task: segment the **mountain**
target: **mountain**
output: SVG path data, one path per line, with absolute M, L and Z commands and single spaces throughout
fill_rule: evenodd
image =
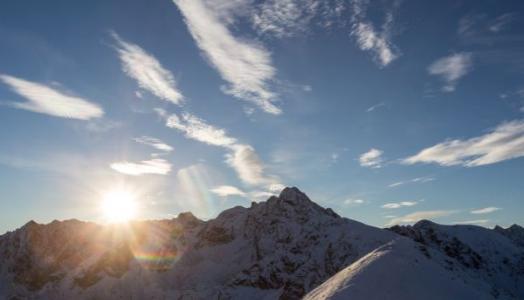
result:
M 264 202 L 252 203 L 249 208 L 235 207 L 222 212 L 214 219 L 202 222 L 190 213 L 183 213 L 171 220 L 139 221 L 124 225 L 107 225 L 71 220 L 42 225 L 31 221 L 19 229 L 0 236 L 0 298 L 5 299 L 279 299 L 394 299 L 523 299 L 523 247 L 498 231 L 472 226 L 447 227 L 426 221 L 410 226 L 381 229 L 340 217 L 330 209 L 319 206 L 296 188 L 285 188 L 278 197 L 274 196 Z
M 495 226 L 494 230 L 503 235 L 507 237 L 515 243 L 523 247 L 524 247 L 524 228 L 516 224 L 513 224 L 513 225 L 505 229 L 499 226 Z

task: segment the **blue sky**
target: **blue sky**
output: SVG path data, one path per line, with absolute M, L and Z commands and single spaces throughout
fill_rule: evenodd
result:
M 19 1 L 0 3 L 0 232 L 11 230 L 32 219 L 41 222 L 72 218 L 100 221 L 100 200 L 108 190 L 121 186 L 138 196 L 140 218 L 169 218 L 188 209 L 200 218 L 210 218 L 226 208 L 263 200 L 285 186 L 298 186 L 321 205 L 331 207 L 342 215 L 378 226 L 414 222 L 425 217 L 445 224 L 468 223 L 486 226 L 524 224 L 524 7 L 520 1 L 452 1 L 230 0 L 88 1 Z

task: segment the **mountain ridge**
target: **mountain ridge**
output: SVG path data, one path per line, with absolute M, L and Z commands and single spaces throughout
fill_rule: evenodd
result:
M 163 220 L 133 221 L 128 226 L 104 225 L 76 220 L 56 221 L 44 225 L 31 221 L 18 229 L 0 236 L 0 296 L 9 299 L 25 298 L 44 299 L 103 299 L 124 298 L 173 299 L 299 299 L 305 296 L 309 299 L 336 299 L 340 292 L 351 290 L 354 295 L 372 299 L 372 289 L 365 296 L 339 282 L 351 282 L 358 280 L 360 286 L 365 286 L 370 279 L 362 283 L 362 278 L 379 278 L 365 266 L 390 265 L 390 257 L 399 262 L 398 266 L 411 266 L 415 260 L 423 261 L 451 285 L 456 285 L 450 278 L 461 275 L 466 283 L 456 286 L 457 295 L 487 295 L 486 300 L 495 295 L 501 299 L 516 299 L 524 295 L 524 291 L 505 282 L 521 284 L 523 276 L 519 271 L 523 248 L 498 230 L 474 229 L 480 234 L 496 241 L 505 247 L 493 248 L 475 244 L 466 236 L 455 235 L 445 227 L 429 221 L 420 222 L 414 225 L 381 229 L 339 216 L 333 210 L 319 206 L 296 187 L 284 189 L 280 194 L 260 203 L 253 202 L 250 207 L 237 206 L 221 212 L 216 218 L 205 221 L 197 219 L 191 212 L 180 213 L 176 218 Z M 517 258 L 505 261 L 503 256 L 496 259 L 486 259 L 485 249 L 502 251 Z M 396 282 L 400 287 L 407 279 L 420 277 L 420 268 L 412 268 L 411 274 L 399 275 Z M 336 291 L 308 294 L 323 288 L 329 280 L 338 282 Z M 500 270 L 492 269 L 497 263 L 509 265 Z M 366 277 L 355 277 L 355 269 L 362 274 L 373 274 Z M 478 276 L 473 274 L 479 270 L 485 273 Z M 410 296 L 398 291 L 395 295 Z M 456 225 L 460 228 L 471 228 L 464 225 Z M 431 227 L 433 234 L 427 232 Z

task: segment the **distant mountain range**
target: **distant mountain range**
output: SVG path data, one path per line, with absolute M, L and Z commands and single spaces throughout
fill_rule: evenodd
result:
M 278 197 L 274 196 L 264 202 L 254 203 L 249 208 L 235 207 L 222 212 L 217 218 L 207 221 L 199 220 L 190 213 L 183 213 L 171 220 L 138 221 L 125 225 L 103 225 L 75 220 L 57 221 L 44 225 L 31 221 L 19 229 L 0 236 L 0 299 L 298 299 L 524 299 L 524 229 L 516 224 L 506 229 L 497 226 L 493 230 L 471 225 L 444 226 L 423 220 L 412 226 L 397 226 L 387 229 L 381 229 L 339 216 L 332 209 L 320 207 L 297 188 L 285 188 Z

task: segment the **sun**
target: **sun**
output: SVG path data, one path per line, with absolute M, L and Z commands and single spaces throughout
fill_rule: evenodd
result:
M 127 190 L 123 189 L 115 189 L 108 192 L 103 196 L 101 208 L 106 221 L 112 223 L 119 223 L 126 222 L 136 217 L 137 212 L 138 208 L 135 199 L 135 195 L 131 192 Z

